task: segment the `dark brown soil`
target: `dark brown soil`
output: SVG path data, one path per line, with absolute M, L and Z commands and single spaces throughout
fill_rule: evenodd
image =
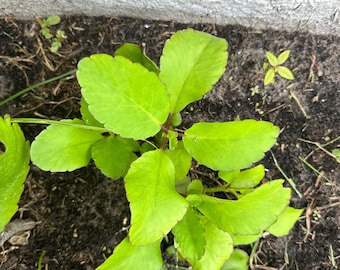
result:
M 28 86 L 76 68 L 77 63 L 81 58 L 94 53 L 113 53 L 122 43 L 129 42 L 144 46 L 147 54 L 158 63 L 164 43 L 177 30 L 190 27 L 208 32 L 229 40 L 229 59 L 226 73 L 217 85 L 202 101 L 189 105 L 183 115 L 185 128 L 198 121 L 223 121 L 248 118 L 270 120 L 283 129 L 277 144 L 266 156 L 263 162 L 268 170 L 266 179 L 284 178 L 274 161 L 275 157 L 282 171 L 293 180 L 302 197 L 293 192 L 292 206 L 307 209 L 289 235 L 278 239 L 269 235 L 262 239 L 256 247 L 244 247 L 250 252 L 253 248 L 254 255 L 251 260 L 250 269 L 338 269 L 340 264 L 340 177 L 339 164 L 329 152 L 339 147 L 340 121 L 340 36 L 318 36 L 307 33 L 291 32 L 258 31 L 237 26 L 187 25 L 170 22 L 145 21 L 125 18 L 105 18 L 70 17 L 62 19 L 60 26 L 69 36 L 57 54 L 50 53 L 49 48 L 50 41 L 44 39 L 39 33 L 38 26 L 34 19 L 25 22 L 7 18 L 0 20 L 0 100 Z M 122 181 L 113 181 L 106 178 L 91 165 L 70 173 L 55 173 L 43 172 L 32 165 L 20 203 L 20 210 L 14 218 L 31 219 L 39 223 L 30 232 L 30 237 L 27 245 L 5 243 L 0 255 L 0 269 L 37 269 L 39 257 L 46 252 L 41 265 L 43 269 L 92 269 L 101 264 L 119 242 L 125 237 L 129 219 L 129 210 Z M 37 117 L 57 119 L 79 117 L 80 88 L 74 76 L 69 77 L 36 89 L 0 107 L 0 115 L 9 114 L 13 117 Z M 285 49 L 291 49 L 291 55 L 287 63 L 297 78 L 293 82 L 277 78 L 275 84 L 264 87 L 262 67 L 267 49 L 277 55 Z M 35 125 L 21 125 L 27 138 L 32 141 L 43 127 Z M 258 93 L 252 93 L 252 87 L 258 87 Z M 306 165 L 301 159 L 307 161 L 312 167 Z M 168 265 L 169 270 L 176 267 Z

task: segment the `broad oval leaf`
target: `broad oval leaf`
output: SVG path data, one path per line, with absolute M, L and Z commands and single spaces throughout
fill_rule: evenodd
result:
M 160 270 L 164 269 L 163 264 L 160 247 L 160 241 L 157 241 L 150 244 L 149 245 L 137 246 L 132 245 L 127 236 L 115 249 L 113 254 L 102 264 L 96 269 L 99 270 L 120 270 L 139 269 L 156 270 Z
M 275 73 L 275 72 L 274 68 L 270 68 L 270 70 L 269 68 L 265 75 L 264 81 L 264 85 L 268 85 L 269 84 L 274 83 Z
M 290 54 L 290 50 L 286 50 L 284 51 L 279 55 L 277 59 L 278 59 L 278 65 L 282 65 L 288 58 Z
M 140 46 L 139 46 L 135 44 L 128 43 L 126 43 L 116 50 L 114 54 L 115 56 L 119 55 L 123 56 L 128 59 L 134 63 L 139 63 L 150 71 L 155 72 L 153 73 L 159 74 L 159 70 L 156 64 L 148 57 L 144 54 Z
M 296 209 L 291 207 L 287 207 L 284 212 L 280 215 L 277 221 L 270 227 L 266 230 L 277 237 L 280 237 L 285 235 L 288 234 L 298 219 L 301 215 L 303 211 L 303 209 Z
M 270 149 L 276 141 L 280 129 L 271 123 L 266 121 L 244 120 L 242 121 L 206 123 L 203 122 L 195 124 L 185 132 L 185 136 L 183 138 L 183 142 L 186 150 L 200 163 L 214 170 L 232 171 L 249 167 L 253 163 L 263 158 L 264 152 Z
M 71 171 L 87 165 L 91 158 L 91 145 L 102 138 L 101 132 L 92 130 L 85 129 L 68 125 L 50 125 L 36 137 L 31 146 L 31 159 L 34 164 L 43 170 L 48 171 L 57 172 Z M 80 125 L 85 125 L 83 121 L 78 119 L 72 120 L 63 120 L 61 121 Z
M 104 175 L 113 179 L 117 179 L 121 177 L 125 176 L 130 165 L 137 157 L 131 150 L 129 146 L 120 140 L 113 136 L 109 136 L 98 141 L 93 144 L 91 148 L 91 155 L 96 165 L 101 171 Z
M 165 122 L 169 113 L 169 96 L 166 91 L 165 87 L 154 72 L 151 72 L 141 65 L 137 63 L 133 63 L 124 57 L 119 55 L 114 58 L 105 54 L 98 54 L 83 59 L 79 62 L 77 74 L 78 80 L 82 88 L 82 93 L 84 98 L 89 105 L 89 110 L 93 116 L 109 130 L 124 137 L 136 139 L 145 139 L 154 135 L 160 130 L 160 126 Z
M 179 246 L 181 254 L 184 258 L 189 258 L 197 260 L 203 256 L 205 252 L 206 244 L 203 226 L 199 217 L 196 211 L 189 207 L 187 212 L 183 219 L 177 223 L 175 227 L 172 229 L 172 233 L 174 234 L 176 242 Z
M 258 185 L 265 175 L 265 170 L 264 166 L 260 164 L 260 165 L 254 167 L 240 172 L 238 171 L 229 172 L 221 171 L 218 174 L 220 178 L 224 180 L 233 188 L 242 188 L 240 189 L 248 188 L 252 188 L 257 185 Z
M 198 260 L 188 258 L 188 260 L 191 264 L 195 270 L 208 270 L 206 269 L 216 270 L 221 269 L 225 261 L 231 256 L 233 249 L 233 244 L 232 237 L 226 232 L 219 229 L 211 222 L 205 217 L 201 217 L 205 233 L 206 245 L 205 252 L 203 256 Z
M 26 140 L 18 124 L 15 123 L 11 124 L 9 117 L 5 116 L 5 119 L 0 117 L 0 145 L 2 146 L 0 149 L 0 220 L 0 232 L 2 232 L 5 226 L 10 220 L 16 212 L 18 208 L 18 204 L 21 195 L 24 189 L 24 183 L 29 170 L 29 144 Z
M 88 105 L 84 98 L 82 96 L 80 103 L 81 107 L 80 108 L 80 112 L 82 116 L 82 119 L 86 125 L 96 126 L 99 127 L 103 127 L 103 124 L 98 122 L 89 111 L 88 109 Z
M 270 52 L 268 51 L 266 51 L 266 56 L 271 66 L 276 67 L 278 64 L 278 60 L 276 56 Z
M 158 240 L 168 233 L 175 225 L 180 220 L 181 220 L 187 211 L 188 203 L 182 196 L 178 194 L 175 188 L 175 168 L 169 156 L 163 150 L 155 150 L 144 153 L 142 156 L 132 163 L 128 172 L 124 179 L 125 183 L 127 197 L 130 203 L 131 215 L 131 228 L 129 232 L 129 239 L 133 245 L 146 245 Z
M 286 68 L 288 67 L 282 66 L 278 66 L 276 69 L 279 75 L 284 78 L 290 80 L 294 80 L 294 76 L 290 69 Z
M 225 71 L 228 55 L 226 51 L 227 47 L 227 43 L 225 39 L 218 38 L 207 33 L 196 31 L 192 29 L 188 29 L 182 31 L 176 32 L 166 43 L 163 50 L 163 54 L 160 60 L 160 78 L 165 85 L 170 96 L 170 112 L 176 113 L 182 110 L 185 106 L 194 101 L 198 100 L 206 93 L 211 90 L 213 84 L 215 84 Z
M 179 181 L 184 179 L 188 173 L 191 166 L 191 156 L 183 149 L 176 148 L 178 149 L 171 150 L 167 150 L 166 153 L 169 156 L 173 163 L 175 167 L 175 181 Z
M 283 180 L 273 180 L 259 187 L 252 192 L 247 194 L 238 200 L 225 200 L 204 195 L 195 195 L 200 197 L 202 201 L 197 206 L 198 210 L 202 213 L 219 228 L 233 235 L 258 235 L 275 223 L 288 205 L 290 200 L 291 190 L 287 188 L 282 188 Z
M 244 251 L 240 249 L 234 249 L 231 255 L 227 261 L 225 262 L 220 270 L 248 270 L 248 264 L 249 258 L 248 254 Z

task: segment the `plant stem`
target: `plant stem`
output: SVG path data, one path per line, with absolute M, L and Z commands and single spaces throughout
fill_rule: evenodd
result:
M 229 184 L 227 184 L 217 187 L 207 188 L 204 190 L 206 194 L 207 193 L 223 192 L 226 192 L 226 190 L 229 186 Z
M 14 99 L 34 89 L 35 88 L 42 86 L 49 83 L 63 78 L 75 73 L 76 71 L 77 70 L 73 70 L 69 71 L 60 75 L 49 79 L 35 84 L 24 89 L 12 95 L 4 100 L 0 102 L 0 106 L 1 106 Z
M 46 119 L 32 118 L 11 118 L 11 122 L 15 123 L 34 124 L 56 125 L 60 125 L 73 127 L 78 128 L 103 132 L 111 132 L 111 131 L 105 128 L 101 127 L 93 126 L 82 124 L 76 124 L 71 122 L 65 121 L 50 120 Z

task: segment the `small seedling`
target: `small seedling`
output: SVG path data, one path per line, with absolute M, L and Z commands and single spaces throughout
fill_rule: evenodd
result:
M 251 96 L 255 96 L 254 95 L 259 93 L 259 86 L 257 85 L 255 86 L 250 88 L 251 94 Z
M 67 37 L 65 34 L 66 33 L 62 30 L 57 30 L 55 37 L 54 37 L 50 48 L 51 52 L 56 52 L 61 48 L 62 44 Z
M 290 54 L 290 50 L 284 50 L 277 58 L 275 55 L 268 51 L 266 52 L 266 56 L 268 60 L 269 64 L 268 66 L 268 63 L 264 63 L 263 68 L 265 72 L 264 85 L 267 85 L 275 82 L 275 75 L 278 74 L 282 77 L 289 80 L 294 80 L 294 76 L 290 69 L 285 66 L 281 65 L 285 63 L 288 58 Z
M 338 162 L 340 163 L 340 149 L 336 148 L 338 149 L 334 149 L 333 148 L 332 153 L 337 161 Z
M 61 20 L 59 16 L 51 16 L 46 19 L 42 20 L 40 18 L 36 18 L 36 20 L 39 24 L 41 28 L 40 33 L 47 39 L 52 39 L 53 37 L 52 43 L 50 48 L 51 52 L 57 52 L 60 47 L 61 49 L 62 43 L 67 37 L 64 31 L 59 29 L 56 31 L 53 30 L 49 27 L 59 24 Z

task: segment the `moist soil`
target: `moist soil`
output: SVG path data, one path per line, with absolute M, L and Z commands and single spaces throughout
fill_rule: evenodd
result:
M 340 36 L 323 36 L 299 32 L 262 31 L 238 26 L 222 26 L 207 24 L 184 24 L 126 18 L 90 17 L 64 17 L 57 27 L 65 31 L 67 38 L 56 54 L 49 51 L 51 42 L 40 35 L 38 23 L 33 17 L 31 21 L 21 21 L 3 17 L 0 22 L 0 100 L 34 84 L 75 69 L 79 60 L 94 53 L 112 54 L 118 47 L 127 42 L 141 45 L 149 57 L 158 64 L 165 41 L 175 32 L 188 27 L 211 33 L 228 41 L 229 60 L 226 71 L 222 78 L 202 100 L 189 105 L 182 114 L 184 129 L 199 121 L 226 121 L 241 119 L 269 120 L 282 129 L 277 143 L 262 161 L 267 170 L 266 180 L 288 177 L 292 180 L 301 196 L 293 190 L 291 205 L 306 210 L 289 234 L 281 238 L 265 235 L 256 245 L 243 247 L 249 252 L 253 252 L 250 262 L 250 269 L 338 269 L 340 264 L 340 177 L 339 164 L 332 153 L 333 149 L 339 148 L 340 120 Z M 94 269 L 108 257 L 117 244 L 126 236 L 130 220 L 130 214 L 122 180 L 113 181 L 103 176 L 91 163 L 86 167 L 72 172 L 60 173 L 43 172 L 32 164 L 19 205 L 19 210 L 12 220 L 34 220 L 34 227 L 18 234 L 4 244 L 0 252 L 0 269 L 37 269 L 39 263 L 42 269 Z M 65 78 L 34 89 L 0 107 L 0 115 L 9 114 L 13 117 L 34 117 L 55 119 L 79 117 L 80 88 L 73 74 Z M 294 73 L 296 80 L 290 81 L 277 77 L 274 84 L 264 87 L 263 82 L 263 66 L 266 50 L 277 54 L 288 49 L 292 52 L 286 64 Z M 41 125 L 20 124 L 29 142 L 45 127 Z M 165 256 L 167 269 L 180 269 L 177 261 Z M 284 185 L 290 186 L 287 180 Z

